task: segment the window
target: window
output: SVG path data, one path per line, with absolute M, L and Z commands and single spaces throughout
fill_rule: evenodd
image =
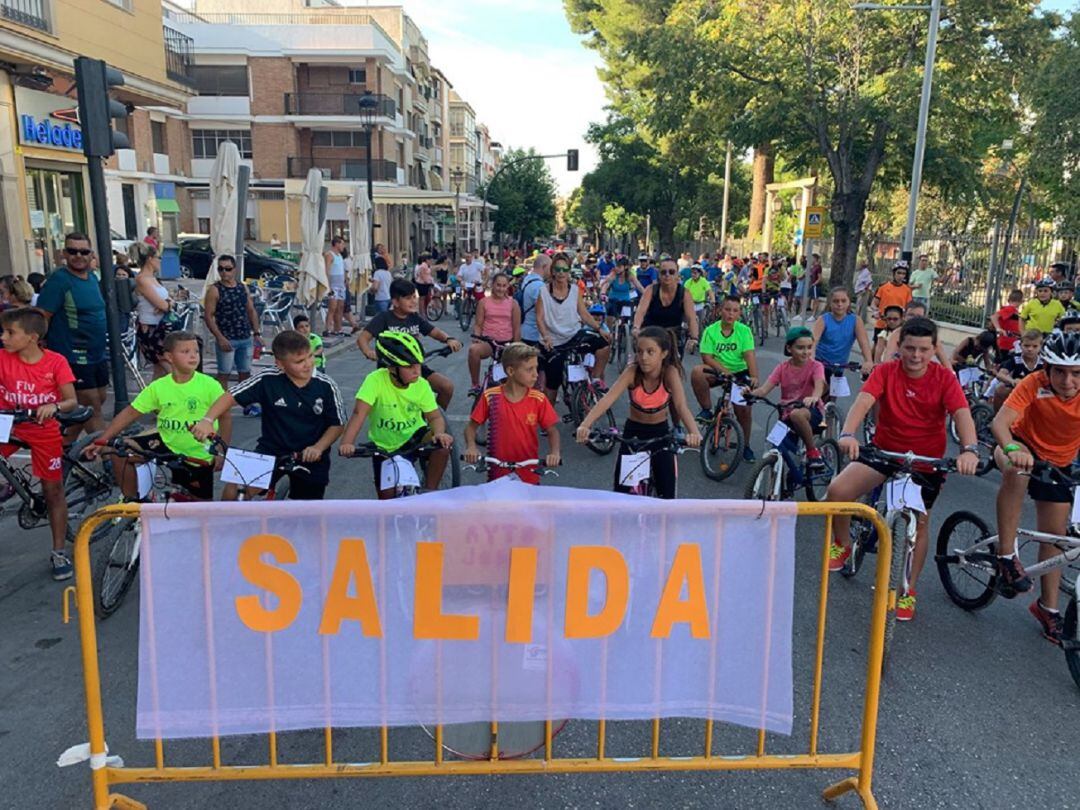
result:
M 366 144 L 366 136 L 364 131 L 342 130 L 344 131 L 315 131 L 312 135 L 312 145 L 318 147 L 347 148 L 363 148 Z
M 133 0 L 106 0 L 111 4 L 118 7 L 130 12 L 133 11 Z
M 349 71 L 349 83 L 352 84 L 366 85 L 366 68 L 351 68 Z
M 248 69 L 246 65 L 192 65 L 192 74 L 197 94 L 207 96 L 238 96 L 247 97 L 249 92 Z
M 165 122 L 159 121 L 151 121 L 152 152 L 156 154 L 167 154 L 166 126 Z
M 217 157 L 219 145 L 226 141 L 232 141 L 237 145 L 241 158 L 252 159 L 252 151 L 251 132 L 247 130 L 237 130 L 197 129 L 191 131 L 192 137 L 192 157 L 198 159 L 212 159 Z

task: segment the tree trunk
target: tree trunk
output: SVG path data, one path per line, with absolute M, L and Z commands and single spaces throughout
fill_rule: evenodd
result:
M 845 194 L 835 194 L 831 204 L 831 213 L 834 235 L 828 287 L 843 286 L 852 289 L 868 196 L 860 191 L 855 191 Z
M 753 182 L 747 239 L 751 242 L 759 236 L 764 226 L 766 198 L 766 185 L 774 181 L 774 161 L 773 146 L 769 141 L 756 147 L 754 152 L 753 167 Z

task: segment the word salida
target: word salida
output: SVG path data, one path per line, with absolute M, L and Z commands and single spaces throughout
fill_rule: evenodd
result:
M 607 546 L 571 546 L 568 551 L 566 575 L 564 636 L 568 639 L 600 638 L 613 634 L 624 623 L 632 579 L 625 559 L 618 549 Z M 240 621 L 253 632 L 274 633 L 288 629 L 298 617 L 305 596 L 301 584 L 284 566 L 298 564 L 297 550 L 286 538 L 275 534 L 258 534 L 245 539 L 238 554 L 239 573 L 262 593 L 235 597 L 235 610 Z M 346 621 L 355 621 L 365 637 L 383 638 L 383 628 L 364 539 L 347 538 L 340 540 L 318 630 L 319 635 L 337 635 Z M 692 542 L 678 545 L 654 614 L 650 637 L 668 638 L 676 624 L 687 624 L 694 639 L 710 639 L 710 632 L 700 547 Z M 474 640 L 479 639 L 479 615 L 443 613 L 444 542 L 420 542 L 416 544 L 413 633 L 415 639 Z M 505 642 L 531 644 L 539 550 L 533 546 L 510 548 L 506 593 Z M 605 602 L 597 613 L 589 613 L 591 575 L 595 570 L 602 574 L 606 584 Z M 270 609 L 263 604 L 265 592 L 276 596 L 276 606 Z

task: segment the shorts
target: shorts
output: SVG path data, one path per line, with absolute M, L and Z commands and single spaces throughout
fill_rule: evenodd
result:
M 415 283 L 419 298 L 425 298 L 431 294 L 433 289 L 434 284 L 427 284 Z
M 723 373 L 728 375 L 734 378 L 735 382 L 741 385 L 749 385 L 749 375 L 748 368 L 737 372 L 730 372 L 725 370 Z M 706 373 L 705 378 L 711 389 L 725 384 L 729 381 L 727 377 L 723 377 L 712 374 Z M 705 368 L 711 368 L 706 365 Z
M 439 284 L 444 285 L 448 283 L 449 274 L 449 270 L 436 270 L 436 278 Z
M 795 406 L 793 403 L 792 405 L 784 408 L 783 419 L 786 424 L 790 424 L 789 419 L 791 412 L 800 408 L 808 410 L 810 415 L 810 424 L 812 429 L 816 429 L 821 426 L 824 420 L 824 415 L 821 409 L 815 406 L 808 408 L 804 405 Z
M 288 474 L 290 485 L 288 497 L 291 500 L 323 500 L 329 480 L 330 459 L 328 451 L 317 461 L 313 463 L 301 462 L 308 472 L 298 470 Z M 276 467 L 271 477 L 270 488 L 274 486 L 285 474 L 280 467 Z M 269 450 L 260 443 L 256 445 L 255 452 L 267 455 L 279 456 L 285 454 Z
M 545 387 L 550 390 L 558 390 L 563 384 L 567 357 L 567 353 L 560 351 L 558 346 L 551 353 L 542 353 L 540 359 L 540 367 L 545 376 Z M 583 353 L 594 353 L 609 344 L 600 336 L 582 346 Z M 577 341 L 576 336 L 567 343 Z
M 1073 503 L 1073 491 L 1071 486 L 1060 482 L 1047 483 L 1032 477 L 1029 482 L 1027 491 L 1032 500 L 1037 502 L 1060 503 Z M 1030 443 L 1018 434 L 1016 438 L 1022 441 L 1032 455 L 1037 461 L 1042 460 L 1030 448 Z M 1067 480 L 1072 475 L 1070 466 L 1062 467 L 1054 465 L 1056 469 L 1062 472 Z
M 340 283 L 332 282 L 329 286 L 331 298 L 335 300 L 344 300 L 346 297 L 346 288 L 343 279 Z
M 192 464 L 170 469 L 170 478 L 173 484 L 184 488 L 193 496 L 201 500 L 212 500 L 214 488 L 214 468 L 212 464 Z M 128 437 L 127 442 L 142 450 L 152 452 L 161 452 L 170 450 L 157 432 Z
M 240 374 L 249 374 L 252 367 L 253 347 L 254 339 L 250 337 L 245 339 L 230 339 L 229 341 L 233 348 L 227 352 L 223 351 L 215 344 L 217 364 L 217 374 L 222 376 L 229 375 L 234 371 Z
M 106 388 L 109 384 L 110 378 L 110 368 L 108 360 L 103 360 L 96 363 L 82 365 L 76 364 L 70 365 L 75 378 L 74 387 L 76 391 Z
M 927 511 L 930 511 L 939 495 L 947 476 L 940 472 L 931 472 L 929 473 L 917 473 L 921 483 L 920 489 L 923 501 Z M 886 461 L 879 461 L 871 462 L 860 458 L 856 463 L 866 466 L 884 475 L 888 478 L 894 476 L 898 471 L 898 466 Z
M 609 298 L 606 304 L 606 314 L 611 317 L 620 317 L 622 312 L 622 307 L 630 307 L 632 313 L 634 310 L 634 301 L 617 301 Z
M 676 495 L 677 473 L 677 463 L 675 453 L 667 451 L 650 451 L 650 476 L 658 498 L 663 499 L 674 499 Z M 627 419 L 623 427 L 623 436 L 632 439 L 651 439 L 666 436 L 671 430 L 670 424 L 666 421 L 654 424 L 643 423 Z M 622 457 L 633 453 L 625 444 L 620 444 L 619 452 L 616 458 L 613 489 L 615 492 L 628 493 L 632 492 L 632 488 L 620 484 L 621 462 Z
M 384 312 L 388 311 L 391 303 L 389 299 L 383 300 L 376 299 L 373 302 L 376 313 Z
M 23 446 L 29 447 L 31 455 L 31 468 L 33 476 L 44 482 L 60 482 L 63 476 L 63 445 L 62 436 L 56 421 L 43 425 L 32 423 L 22 423 L 12 427 L 11 436 L 18 444 L 12 443 L 0 445 L 0 452 L 6 459 Z
M 401 448 L 415 448 L 430 442 L 432 434 L 429 427 L 426 425 L 420 428 L 402 444 L 397 452 L 392 452 L 388 454 L 400 456 L 414 463 L 417 456 L 416 450 L 401 452 Z M 374 484 L 377 492 L 380 488 L 382 466 L 385 459 L 379 456 L 372 456 L 372 463 Z
M 164 319 L 157 324 L 151 325 L 139 323 L 136 336 L 138 347 L 146 362 L 152 365 L 160 363 L 162 358 L 165 338 L 173 329 L 171 322 Z

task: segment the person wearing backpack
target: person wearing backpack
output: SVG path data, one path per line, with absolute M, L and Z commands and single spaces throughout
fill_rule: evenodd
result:
M 521 310 L 521 338 L 524 343 L 540 348 L 540 335 L 536 318 L 536 303 L 550 275 L 551 257 L 541 252 L 533 260 L 531 269 L 522 279 L 514 296 Z

